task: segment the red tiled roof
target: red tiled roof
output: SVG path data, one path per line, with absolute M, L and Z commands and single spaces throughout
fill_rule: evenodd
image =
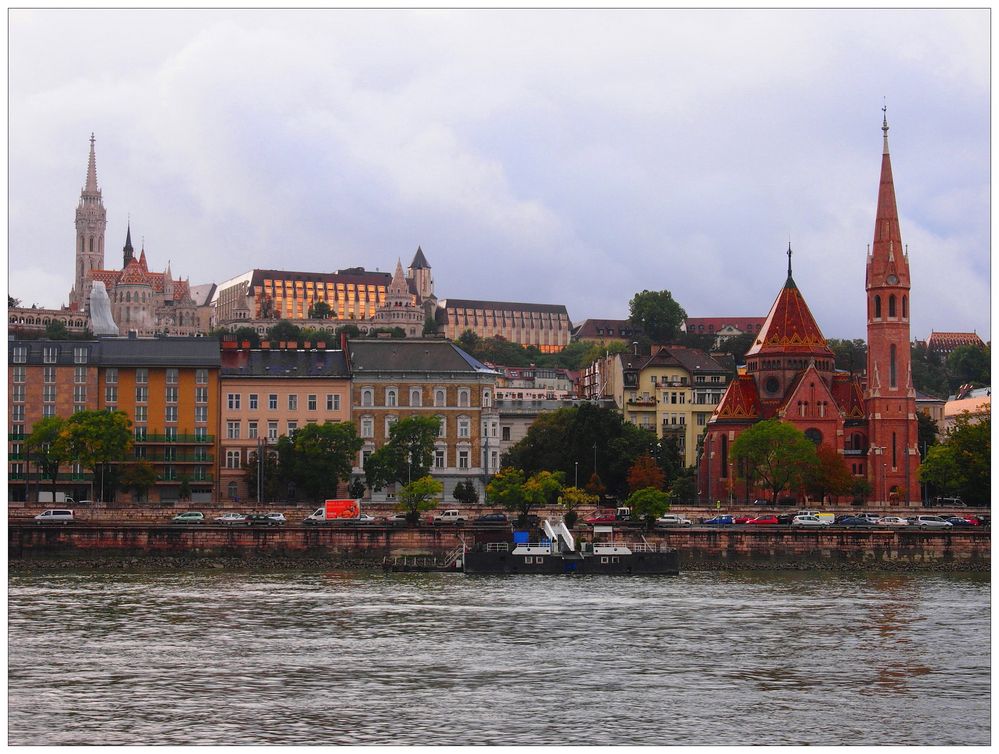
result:
M 769 312 L 763 328 L 753 345 L 745 355 L 788 353 L 799 355 L 811 355 L 834 358 L 834 354 L 828 346 L 803 297 L 790 275 Z
M 861 419 L 867 416 L 859 377 L 855 377 L 844 372 L 834 374 L 831 387 L 831 392 L 839 408 L 846 419 Z
M 689 317 L 685 320 L 687 332 L 692 334 L 715 333 L 729 326 L 744 332 L 758 332 L 765 323 L 765 317 Z
M 983 341 L 976 333 L 958 332 L 931 332 L 927 342 L 927 348 L 930 350 L 953 350 L 959 347 L 969 345 L 985 349 L 985 344 Z
M 740 375 L 731 381 L 716 411 L 715 418 L 719 420 L 738 420 L 753 421 L 763 418 L 763 412 L 755 381 L 750 375 Z

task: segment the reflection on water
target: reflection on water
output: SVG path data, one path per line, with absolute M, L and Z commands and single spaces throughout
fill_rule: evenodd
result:
M 989 742 L 989 576 L 985 575 L 843 575 L 804 573 L 692 573 L 674 577 L 465 577 L 455 574 L 310 573 L 244 574 L 202 573 L 18 576 L 9 580 L 9 742 L 13 744 L 613 744 L 984 744 Z

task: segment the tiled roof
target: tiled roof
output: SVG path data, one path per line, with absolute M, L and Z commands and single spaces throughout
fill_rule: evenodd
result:
M 367 271 L 362 268 L 351 268 L 334 272 L 307 272 L 265 269 L 253 269 L 249 291 L 251 294 L 254 286 L 262 286 L 265 279 L 276 280 L 302 281 L 363 284 L 387 287 L 391 283 L 392 275 L 387 272 L 377 272 Z
M 976 333 L 956 332 L 937 332 L 933 331 L 929 337 L 927 343 L 927 348 L 932 351 L 941 350 L 953 350 L 959 347 L 969 345 L 985 349 L 985 343 Z
M 410 265 L 410 268 L 415 269 L 430 269 L 430 266 L 426 259 L 421 247 L 418 246 L 416 253 Z
M 299 349 L 295 350 L 261 349 L 227 349 L 222 351 L 221 358 L 222 375 L 229 377 L 309 378 L 322 377 L 341 377 L 346 378 L 350 376 L 343 351 L 339 350 L 311 350 Z
M 755 333 L 761 330 L 766 320 L 764 317 L 689 317 L 685 320 L 686 332 L 693 334 L 700 334 L 717 333 L 729 325 L 745 333 Z
M 714 419 L 720 421 L 747 421 L 751 422 L 763 418 L 763 409 L 759 397 L 754 379 L 747 375 L 739 375 L 731 381 L 714 415 Z
M 600 319 L 587 319 L 575 328 L 573 335 L 576 339 L 587 338 L 630 338 L 642 335 L 643 331 L 641 327 L 637 327 L 628 320 Z
M 463 372 L 497 374 L 449 341 L 437 339 L 391 339 L 348 341 L 349 356 L 355 377 L 359 378 L 365 373 L 391 372 L 458 373 Z
M 767 354 L 778 354 L 811 355 L 834 358 L 834 354 L 828 346 L 804 299 L 793 280 L 789 275 L 770 311 L 762 330 L 746 355 Z
M 860 419 L 866 417 L 866 411 L 860 379 L 845 372 L 838 372 L 833 374 L 831 392 L 840 410 L 846 419 Z
M 449 298 L 441 301 L 441 307 L 447 311 L 460 308 L 464 309 L 500 311 L 515 311 L 563 314 L 568 318 L 567 311 L 565 305 L 540 304 L 474 300 L 455 299 Z

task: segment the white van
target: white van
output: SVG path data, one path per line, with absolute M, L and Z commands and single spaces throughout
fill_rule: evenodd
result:
M 74 514 L 73 510 L 67 509 L 48 509 L 37 515 L 33 518 L 38 524 L 51 523 L 70 523 L 74 522 Z

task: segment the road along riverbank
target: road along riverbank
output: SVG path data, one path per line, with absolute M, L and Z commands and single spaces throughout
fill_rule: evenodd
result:
M 275 569 L 313 564 L 318 567 L 379 567 L 387 559 L 408 555 L 436 556 L 490 542 L 510 541 L 510 529 L 495 527 L 402 527 L 380 526 L 325 527 L 288 526 L 259 528 L 245 527 L 90 523 L 58 526 L 14 522 L 8 523 L 8 554 L 11 569 L 91 563 L 118 567 L 123 559 L 138 567 L 160 563 L 167 569 L 198 564 L 226 568 Z M 985 571 L 990 569 L 990 530 L 981 528 L 950 530 L 899 530 L 827 528 L 820 529 L 691 527 L 648 532 L 624 529 L 615 532 L 614 541 L 651 544 L 678 550 L 682 570 L 803 569 L 828 570 L 876 569 L 889 570 Z M 593 538 L 588 526 L 575 530 L 577 541 Z

